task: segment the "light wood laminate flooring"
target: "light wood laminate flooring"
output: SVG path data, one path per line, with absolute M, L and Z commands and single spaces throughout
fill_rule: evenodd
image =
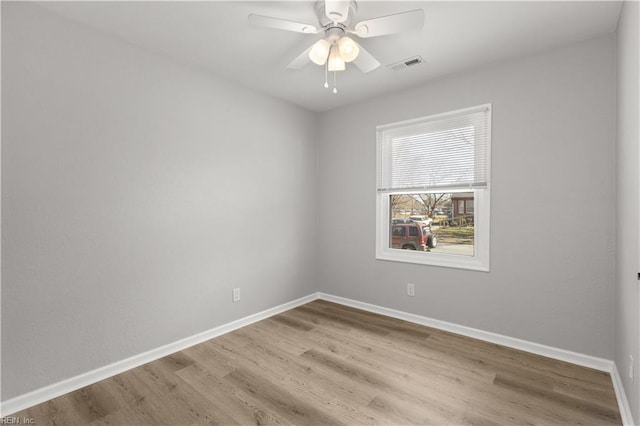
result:
M 458 335 L 318 300 L 227 334 L 49 401 L 14 415 L 34 419 L 37 425 L 143 425 L 232 424 L 358 425 L 363 424 L 401 425 L 415 424 L 434 425 L 572 425 L 599 425 L 622 424 L 609 374 Z

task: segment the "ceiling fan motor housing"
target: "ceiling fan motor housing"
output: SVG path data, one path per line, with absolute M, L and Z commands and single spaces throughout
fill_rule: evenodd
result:
M 351 23 L 354 16 L 357 11 L 357 5 L 355 0 L 345 0 L 349 2 L 348 14 L 345 18 L 339 11 L 326 11 L 324 0 L 320 0 L 315 3 L 314 9 L 320 24 L 324 29 L 334 26 L 334 23 L 338 23 L 344 28 L 348 27 Z

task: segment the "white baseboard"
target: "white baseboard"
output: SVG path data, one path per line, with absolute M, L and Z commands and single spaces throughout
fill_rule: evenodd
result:
M 318 299 L 324 300 L 446 331 L 568 362 L 610 373 L 624 425 L 634 425 L 630 407 L 616 366 L 613 361 L 548 346 L 431 318 L 337 296 L 319 292 L 298 299 L 263 311 L 192 336 L 62 381 L 0 403 L 0 417 L 9 415 L 129 370 L 248 325 Z
M 375 313 L 442 330 L 513 348 L 595 369 L 607 372 L 611 371 L 613 361 L 582 354 L 548 346 L 473 328 L 414 314 L 409 313 L 328 294 L 319 293 L 319 298 L 325 300 Z
M 111 364 L 16 397 L 0 403 L 0 417 L 7 416 L 49 400 L 55 398 L 134 368 L 156 360 L 166 356 L 248 325 L 307 303 L 317 299 L 317 292 L 309 295 L 225 324 L 183 339 Z
M 379 314 L 438 329 L 521 350 L 559 360 L 610 373 L 622 420 L 624 425 L 635 425 L 629 404 L 616 365 L 613 361 L 553 347 L 481 330 L 444 321 L 434 319 L 363 302 L 323 293 L 318 293 L 318 298 L 324 300 Z
M 623 386 L 622 379 L 617 368 L 616 364 L 614 363 L 612 371 L 610 373 L 619 408 L 620 413 L 622 418 L 623 425 L 627 426 L 627 425 L 631 426 L 636 424 L 634 421 L 630 406 Z

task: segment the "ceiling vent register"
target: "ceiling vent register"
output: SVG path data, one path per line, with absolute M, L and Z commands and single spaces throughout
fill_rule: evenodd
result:
M 420 64 L 424 62 L 423 58 L 420 56 L 416 56 L 409 58 L 386 66 L 393 71 L 398 71 L 413 66 Z

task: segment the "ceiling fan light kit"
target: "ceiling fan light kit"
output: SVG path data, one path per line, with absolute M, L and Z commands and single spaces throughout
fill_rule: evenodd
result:
M 345 62 L 351 62 L 356 59 L 359 53 L 359 48 L 357 44 L 350 38 L 345 36 L 341 38 L 338 42 L 338 48 L 340 55 Z
M 331 51 L 329 55 L 328 63 L 327 67 L 330 72 L 342 71 L 346 68 L 344 59 L 342 58 L 338 49 L 336 49 L 336 46 L 332 46 Z
M 324 65 L 326 62 L 329 55 L 331 49 L 331 45 L 328 41 L 324 39 L 320 39 L 319 41 L 315 43 L 309 52 L 309 57 L 311 61 L 318 65 Z
M 351 34 L 361 38 L 375 37 L 407 31 L 423 29 L 424 21 L 424 10 L 418 9 L 370 19 L 351 25 L 357 11 L 357 5 L 355 0 L 320 0 L 315 3 L 314 7 L 320 28 L 313 25 L 260 15 L 250 14 L 248 18 L 249 24 L 256 27 L 284 30 L 307 34 L 316 34 L 324 32 L 324 36 L 290 62 L 286 68 L 293 69 L 299 69 L 311 62 L 325 68 L 325 80 L 324 87 L 328 88 L 326 71 L 334 72 L 334 82 L 333 93 L 337 93 L 336 82 L 336 72 L 346 70 L 346 63 L 353 62 L 362 72 L 367 73 L 379 67 L 380 63 L 365 49 L 346 34 Z

